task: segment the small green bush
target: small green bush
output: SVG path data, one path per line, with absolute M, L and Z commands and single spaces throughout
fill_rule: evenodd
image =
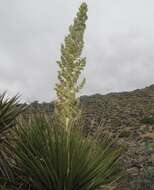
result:
M 119 138 L 126 138 L 130 137 L 131 133 L 132 132 L 128 130 L 124 130 L 119 134 Z
M 135 190 L 154 190 L 154 168 L 152 167 L 148 167 L 150 168 L 146 168 L 142 176 L 138 176 L 138 177 L 134 182 L 133 179 L 131 180 L 130 185 L 130 189 Z
M 146 117 L 142 119 L 141 122 L 141 123 L 150 125 L 154 124 L 154 117 Z

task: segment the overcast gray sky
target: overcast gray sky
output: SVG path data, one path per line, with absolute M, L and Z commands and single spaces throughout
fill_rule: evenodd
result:
M 60 45 L 68 31 L 68 27 L 72 22 L 78 8 L 82 1 L 78 0 L 0 0 L 0 93 L 6 89 L 11 96 L 19 92 L 24 101 L 31 101 L 35 100 L 44 101 L 50 101 L 55 99 L 54 85 L 56 81 L 57 73 L 57 65 L 55 61 L 59 59 Z M 131 90 L 144 87 L 154 83 L 154 0 L 86 0 L 89 6 L 87 27 L 85 35 L 85 43 L 84 54 L 87 58 L 87 64 L 84 73 L 86 80 L 86 84 L 80 94 L 92 94 L 99 93 L 104 94 L 110 92 Z

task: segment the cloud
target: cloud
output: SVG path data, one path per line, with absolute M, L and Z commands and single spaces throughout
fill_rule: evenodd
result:
M 10 95 L 21 93 L 23 100 L 28 101 L 38 100 L 41 101 L 52 101 L 56 96 L 54 90 L 54 86 L 57 76 L 57 69 L 56 60 L 58 60 L 60 51 L 60 45 L 68 31 L 68 27 L 72 22 L 75 14 L 81 2 L 79 0 L 67 2 L 63 0 L 52 1 L 50 0 L 29 0 L 25 1 L 17 0 L 12 1 L 6 0 L 1 3 L 0 12 L 0 92 L 7 90 Z M 81 94 L 107 93 L 113 91 L 131 90 L 152 84 L 154 80 L 153 69 L 154 71 L 154 57 L 153 53 L 154 49 L 154 27 L 153 23 L 154 13 L 154 1 L 136 0 L 119 0 L 97 1 L 87 0 L 89 7 L 87 27 L 85 35 L 85 45 L 84 54 L 87 58 L 87 64 L 84 72 L 87 82 Z

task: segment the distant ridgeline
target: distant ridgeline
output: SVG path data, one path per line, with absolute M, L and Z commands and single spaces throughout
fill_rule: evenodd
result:
M 154 85 L 141 89 L 135 90 L 130 92 L 112 93 L 105 95 L 96 94 L 91 96 L 84 96 L 80 97 L 81 106 L 83 109 L 83 113 L 85 117 L 87 127 L 88 126 L 89 126 L 91 122 L 92 119 L 95 120 L 95 123 L 98 124 L 101 122 L 102 126 L 106 127 L 110 129 L 111 128 L 117 130 L 117 126 L 118 128 L 133 127 L 137 127 L 141 125 L 142 124 L 150 124 L 154 123 Z M 51 101 L 51 103 L 39 103 L 35 101 L 31 103 L 30 108 L 28 112 L 39 110 L 40 111 L 44 111 L 50 114 L 51 113 L 52 114 L 54 109 L 54 105 Z

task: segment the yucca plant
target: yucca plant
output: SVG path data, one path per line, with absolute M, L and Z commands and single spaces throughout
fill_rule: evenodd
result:
M 20 126 L 16 129 L 15 142 L 16 146 L 11 146 L 11 150 L 14 154 L 14 159 L 18 167 L 23 169 L 22 178 L 27 184 L 31 184 L 31 188 L 35 190 L 60 190 L 64 189 L 69 190 L 94 190 L 100 187 L 102 187 L 116 180 L 120 177 L 119 158 L 121 154 L 122 149 L 117 146 L 116 147 L 112 146 L 114 145 L 110 138 L 104 137 L 101 143 L 96 138 L 88 136 L 86 138 L 82 133 L 82 131 L 78 128 L 74 128 L 74 121 L 71 122 L 72 126 L 72 129 L 69 134 L 69 139 L 68 134 L 64 127 L 59 125 L 59 121 L 53 120 L 49 120 L 49 118 L 42 115 L 39 116 L 35 116 L 26 121 L 21 121 Z
M 39 113 L 32 116 L 27 120 L 20 119 L 16 128 L 13 132 L 14 137 L 11 144 L 7 146 L 9 152 L 13 154 L 12 167 L 16 168 L 21 174 L 19 181 L 23 181 L 34 190 L 95 190 L 99 188 L 105 189 L 106 185 L 115 182 L 120 176 L 119 158 L 122 152 L 122 148 L 118 146 L 107 136 L 106 136 L 100 141 L 99 135 L 94 136 L 84 135 L 81 121 L 82 111 L 79 106 L 79 100 L 76 95 L 83 86 L 85 80 L 78 84 L 78 80 L 81 72 L 86 64 L 85 58 L 81 58 L 82 49 L 84 44 L 83 39 L 84 32 L 86 27 L 85 23 L 87 19 L 87 7 L 86 3 L 82 3 L 74 20 L 74 24 L 70 26 L 69 31 L 71 32 L 65 37 L 65 41 L 61 48 L 61 58 L 58 62 L 60 69 L 58 76 L 59 81 L 56 85 L 57 99 L 55 105 L 55 111 L 53 117 L 47 117 L 45 114 L 39 115 Z
M 25 107 L 21 105 L 18 105 L 19 101 L 19 96 L 17 95 L 11 98 L 6 97 L 6 93 L 4 93 L 0 95 L 0 180 L 1 178 L 0 184 L 6 183 L 5 179 L 6 180 L 10 180 L 13 181 L 14 179 L 14 177 L 12 171 L 10 167 L 9 162 L 6 151 L 6 143 L 5 145 L 6 139 L 6 135 L 10 132 L 11 128 L 15 127 L 15 120 L 20 113 L 24 111 Z

